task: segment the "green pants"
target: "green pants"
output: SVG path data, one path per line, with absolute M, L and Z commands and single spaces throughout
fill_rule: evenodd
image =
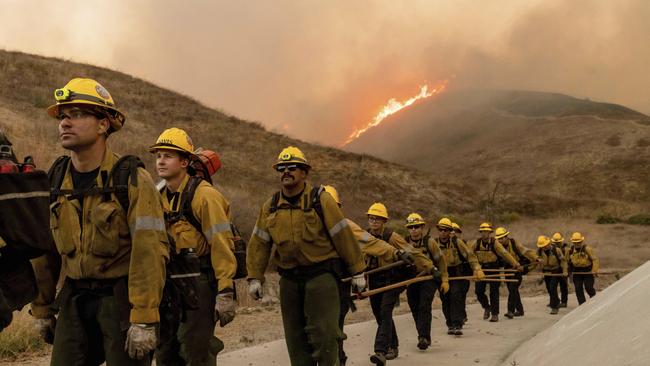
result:
M 125 350 L 126 331 L 125 326 L 120 326 L 120 313 L 115 296 L 111 293 L 112 289 L 94 290 L 79 290 L 65 287 L 70 285 L 66 282 L 59 301 L 59 314 L 56 327 L 51 362 L 52 366 L 99 366 L 105 361 L 108 366 L 142 366 L 151 364 L 151 356 L 146 357 L 142 360 L 135 360 L 130 358 Z
M 214 335 L 215 322 L 214 315 L 215 300 L 217 293 L 216 281 L 213 274 L 202 273 L 197 282 L 198 304 L 198 309 L 186 311 L 185 321 L 181 321 L 182 311 L 179 307 L 168 303 L 161 304 L 161 319 L 159 343 L 155 352 L 156 366 L 212 366 L 216 365 L 217 354 L 224 349 L 224 343 Z
M 283 276 L 280 281 L 280 297 L 282 316 L 287 347 L 292 366 L 339 366 L 339 340 L 343 337 L 338 322 L 340 309 L 338 284 L 334 276 L 328 272 L 311 278 L 304 278 Z

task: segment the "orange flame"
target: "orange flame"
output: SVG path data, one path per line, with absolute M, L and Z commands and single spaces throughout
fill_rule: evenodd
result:
M 385 104 L 377 115 L 364 127 L 359 129 L 355 129 L 355 131 L 349 135 L 346 141 L 341 146 L 347 145 L 356 139 L 371 128 L 377 126 L 382 123 L 385 118 L 396 113 L 405 108 L 410 106 L 420 99 L 425 99 L 442 92 L 447 88 L 448 81 L 444 80 L 435 87 L 430 90 L 428 85 L 420 86 L 420 93 L 404 101 L 400 102 L 393 98 L 392 98 Z

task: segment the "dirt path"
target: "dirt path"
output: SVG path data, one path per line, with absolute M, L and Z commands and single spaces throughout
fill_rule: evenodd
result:
M 398 359 L 389 362 L 390 365 L 406 365 L 410 366 L 435 364 L 439 366 L 450 365 L 458 366 L 469 365 L 498 365 L 522 343 L 556 322 L 573 308 L 562 309 L 560 316 L 549 315 L 546 305 L 548 298 L 544 296 L 523 299 L 526 312 L 525 317 L 511 320 L 504 318 L 497 323 L 492 323 L 482 320 L 482 310 L 478 304 L 468 306 L 469 319 L 464 336 L 459 338 L 448 336 L 440 309 L 433 310 L 434 319 L 433 344 L 429 350 L 423 352 L 416 348 L 417 337 L 412 318 L 409 313 L 395 317 L 396 325 L 400 339 L 400 353 Z M 220 355 L 219 364 L 234 366 L 261 366 L 276 365 L 283 366 L 290 365 L 283 339 Z M 348 335 L 346 350 L 349 356 L 348 365 L 370 365 L 368 358 L 372 350 L 372 344 L 376 328 L 374 320 L 347 326 L 345 331 Z M 506 304 L 502 302 L 502 310 Z

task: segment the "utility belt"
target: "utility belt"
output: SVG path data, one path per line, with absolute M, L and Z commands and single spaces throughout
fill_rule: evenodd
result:
M 66 277 L 64 284 L 57 297 L 53 307 L 56 312 L 63 305 L 69 302 L 73 298 L 77 298 L 82 299 L 87 296 L 98 297 L 103 297 L 114 296 L 117 304 L 120 326 L 122 330 L 128 329 L 130 325 L 130 312 L 131 308 L 128 296 L 128 276 L 111 279 L 74 279 Z M 73 305 L 76 306 L 76 300 Z
M 590 266 L 582 267 L 573 267 L 572 265 L 572 272 L 592 272 L 593 266 L 594 265 L 588 265 Z
M 488 269 L 498 269 L 502 267 L 504 265 L 499 261 L 494 261 L 496 262 L 480 263 L 481 267 L 481 268 Z
M 558 268 L 547 269 L 549 268 L 543 268 L 542 271 L 543 273 L 547 273 L 558 274 L 563 273 L 562 267 L 560 266 L 556 267 Z
M 467 276 L 472 275 L 472 271 L 468 263 L 461 263 L 461 264 L 454 266 L 449 266 L 447 267 L 448 275 L 451 277 Z
M 295 281 L 306 281 L 325 273 L 331 273 L 338 280 L 344 277 L 347 272 L 344 268 L 342 260 L 339 258 L 331 258 L 315 264 L 306 266 L 299 266 L 288 269 L 278 267 L 278 273 L 283 277 Z

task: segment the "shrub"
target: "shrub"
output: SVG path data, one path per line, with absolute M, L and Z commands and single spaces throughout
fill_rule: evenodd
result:
M 520 220 L 521 216 L 516 212 L 509 211 L 503 213 L 499 215 L 498 220 L 498 222 L 503 222 L 501 223 L 507 224 L 515 222 L 519 220 Z
M 632 216 L 628 218 L 627 222 L 628 224 L 637 225 L 650 225 L 650 214 L 638 214 Z
M 597 224 L 613 224 L 621 222 L 622 221 L 618 218 L 610 214 L 602 214 L 600 215 L 599 215 L 596 221 Z
M 10 326 L 3 330 L 0 334 L 0 359 L 15 359 L 22 354 L 39 352 L 44 349 L 45 344 L 34 326 L 34 319 L 29 315 L 26 309 L 20 312 L 14 312 L 14 317 Z

